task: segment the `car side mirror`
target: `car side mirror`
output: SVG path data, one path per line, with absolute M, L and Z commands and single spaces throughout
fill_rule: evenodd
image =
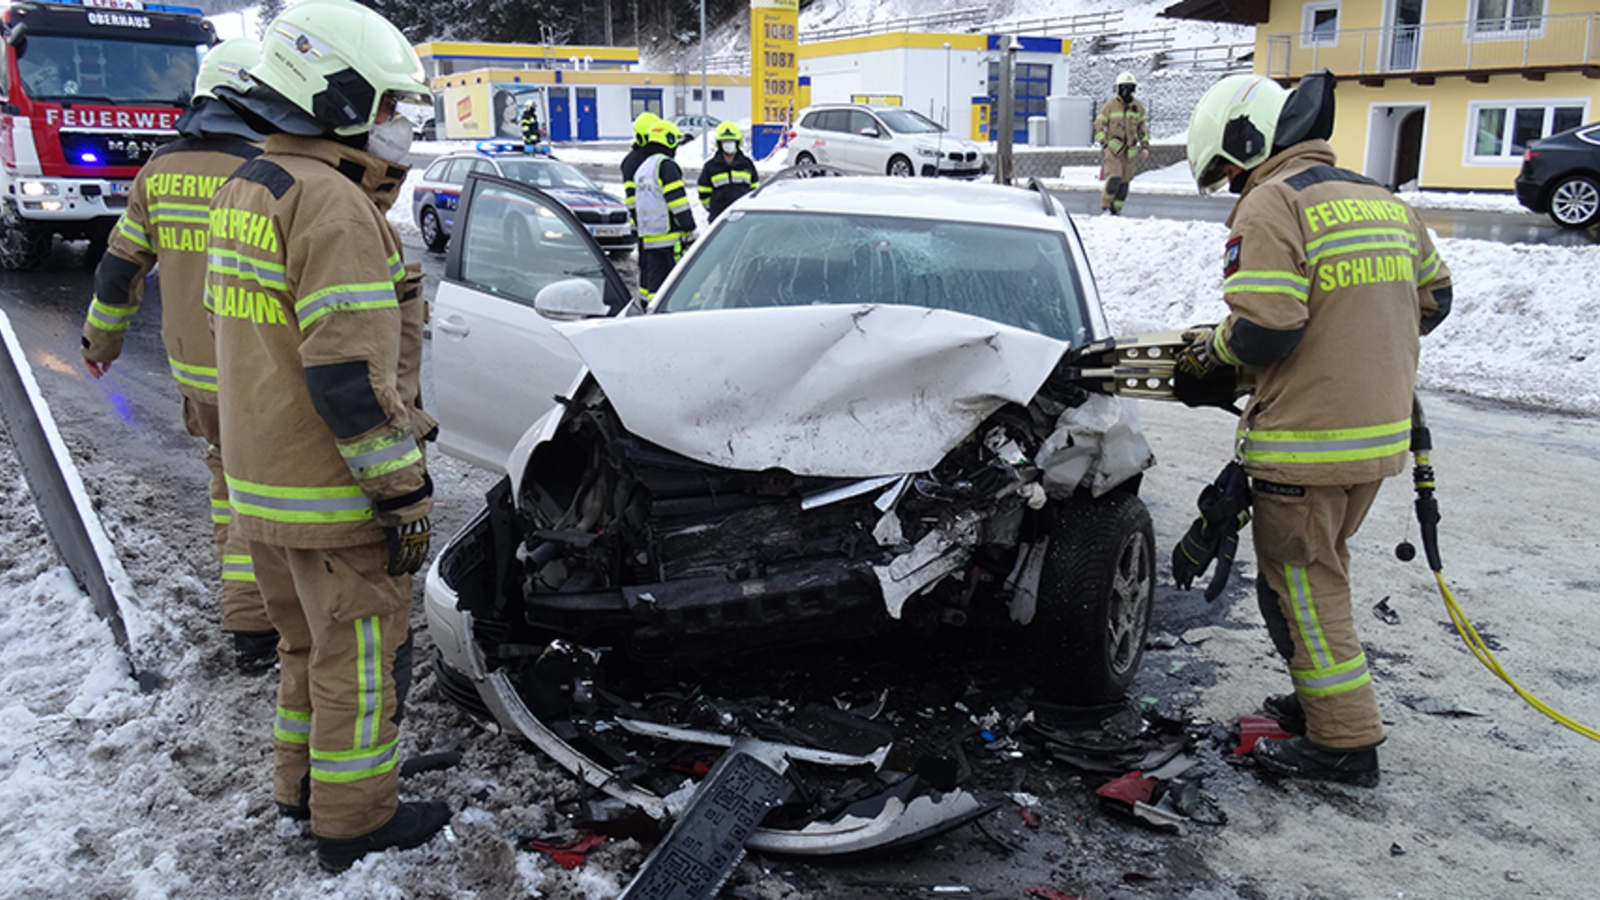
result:
M 867 137 L 876 138 L 880 136 L 880 132 L 877 128 L 870 126 L 860 128 L 859 135 Z
M 604 301 L 601 288 L 589 280 L 577 278 L 554 282 L 541 289 L 535 297 L 534 308 L 541 315 L 547 318 L 563 321 L 607 316 L 611 311 Z

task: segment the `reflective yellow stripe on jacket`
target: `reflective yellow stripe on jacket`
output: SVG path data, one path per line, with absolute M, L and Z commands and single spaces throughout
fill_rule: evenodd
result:
M 246 481 L 227 474 L 230 504 L 237 513 L 276 522 L 309 524 L 366 521 L 372 518 L 371 505 L 358 485 L 323 487 L 296 487 L 265 485 Z
M 1332 463 L 1381 458 L 1404 452 L 1409 448 L 1411 420 L 1408 418 L 1391 424 L 1349 429 L 1314 431 L 1280 431 L 1239 429 L 1243 459 L 1249 462 L 1305 464 Z
M 418 445 L 408 430 L 395 430 L 387 434 L 352 443 L 339 443 L 338 448 L 357 480 L 365 480 L 394 472 L 420 460 L 422 455 Z
M 217 373 L 215 368 L 187 364 L 169 356 L 169 364 L 173 378 L 180 383 L 188 385 L 195 388 L 213 393 L 217 391 Z
M 97 296 L 92 298 L 88 319 L 90 325 L 101 330 L 112 332 L 127 331 L 131 318 L 136 314 L 139 308 L 138 304 L 130 304 L 121 306 L 104 303 Z

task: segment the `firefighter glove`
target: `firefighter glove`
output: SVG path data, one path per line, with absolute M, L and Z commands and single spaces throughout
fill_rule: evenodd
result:
M 1214 560 L 1217 566 L 1204 594 L 1208 602 L 1215 600 L 1226 587 L 1238 546 L 1238 532 L 1250 519 L 1251 496 L 1248 477 L 1238 463 L 1234 462 L 1225 467 L 1214 482 L 1204 488 L 1197 502 L 1200 514 L 1174 549 L 1172 556 L 1173 577 L 1177 587 L 1186 591 Z
M 1216 356 L 1212 345 L 1214 329 L 1204 329 L 1175 359 L 1172 388 L 1174 397 L 1189 407 L 1213 406 L 1238 412 L 1235 402 L 1237 391 L 1237 374 L 1235 368 L 1221 362 Z
M 432 535 L 430 519 L 425 517 L 404 525 L 383 528 L 388 554 L 387 572 L 391 576 L 411 575 L 420 570 L 428 555 Z

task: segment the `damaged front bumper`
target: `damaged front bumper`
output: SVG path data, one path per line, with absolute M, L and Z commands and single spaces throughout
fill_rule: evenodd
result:
M 427 621 L 436 646 L 435 670 L 443 692 L 460 705 L 481 712 L 534 745 L 579 780 L 665 824 L 683 811 L 676 794 L 665 796 L 635 784 L 617 767 L 592 758 L 556 729 L 572 733 L 571 722 L 546 723 L 529 708 L 506 669 L 488 670 L 475 642 L 473 616 L 455 605 L 456 592 L 445 575 L 451 560 L 444 556 L 427 573 Z M 878 793 L 850 804 L 837 815 L 790 828 L 756 827 L 745 843 L 746 848 L 774 854 L 812 857 L 849 855 L 897 849 L 942 834 L 981 817 L 997 807 L 964 790 L 936 791 L 909 774 Z M 713 731 L 678 728 L 613 716 L 608 722 L 586 723 L 614 728 L 652 739 L 690 746 L 726 748 L 734 745 L 737 736 Z M 889 747 L 864 755 L 829 752 L 803 746 L 767 743 L 767 748 L 789 760 L 842 769 L 880 770 Z M 484 528 L 485 511 L 466 529 Z

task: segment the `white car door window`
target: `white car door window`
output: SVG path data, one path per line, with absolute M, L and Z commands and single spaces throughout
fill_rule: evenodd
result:
M 463 210 L 446 275 L 436 295 L 432 354 L 441 450 L 500 472 L 514 444 L 535 421 L 555 405 L 554 397 L 569 388 L 581 367 L 574 350 L 533 306 L 541 290 L 559 282 L 588 281 L 613 312 L 625 307 L 629 293 L 593 239 L 565 207 L 535 189 L 494 179 L 469 179 L 464 189 Z
M 888 142 L 882 139 L 883 131 L 877 120 L 868 113 L 858 110 L 850 110 L 849 115 L 850 157 L 852 169 L 872 174 L 884 174 L 886 170 Z

